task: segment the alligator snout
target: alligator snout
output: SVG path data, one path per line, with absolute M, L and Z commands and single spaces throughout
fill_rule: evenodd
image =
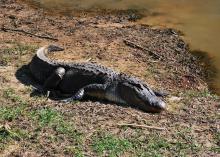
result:
M 164 110 L 166 110 L 166 103 L 159 98 L 155 96 L 156 97 L 152 97 L 148 100 L 149 102 L 146 107 L 148 111 L 153 112 L 160 112 Z
M 160 112 L 166 109 L 166 106 L 165 101 L 164 103 L 161 99 L 160 101 L 155 102 L 154 107 L 157 112 Z

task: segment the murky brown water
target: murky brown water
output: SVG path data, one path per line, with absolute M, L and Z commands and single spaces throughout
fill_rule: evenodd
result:
M 145 10 L 148 14 L 145 18 L 142 19 L 138 22 L 152 25 L 156 25 L 168 27 L 173 27 L 178 29 L 182 31 L 185 35 L 186 40 L 190 43 L 192 49 L 206 51 L 211 58 L 213 58 L 212 62 L 216 67 L 218 71 L 217 77 L 215 78 L 214 83 L 215 88 L 220 92 L 220 0 L 155 0 L 92 0 L 79 0 L 81 1 L 73 0 L 32 0 L 38 3 L 45 7 L 53 7 L 62 9 L 89 9 L 93 8 L 114 9 L 134 9 Z M 149 12 L 153 13 L 154 16 L 149 16 Z

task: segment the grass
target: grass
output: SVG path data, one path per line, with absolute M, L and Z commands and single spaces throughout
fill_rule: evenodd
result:
M 82 151 L 82 134 L 77 130 L 75 128 L 73 124 L 67 120 L 65 118 L 60 112 L 50 107 L 43 107 L 41 106 L 36 108 L 28 104 L 25 99 L 21 98 L 20 96 L 16 94 L 15 89 L 9 88 L 2 91 L 3 98 L 7 101 L 6 105 L 0 106 L 0 123 L 5 124 L 11 123 L 9 128 L 5 127 L 4 126 L 0 127 L 0 150 L 5 149 L 11 142 L 19 140 L 25 140 L 27 143 L 31 137 L 36 140 L 36 144 L 30 144 L 32 148 L 36 146 L 36 147 L 40 146 L 38 139 L 42 139 L 45 133 L 51 136 L 46 137 L 54 144 L 57 145 L 65 139 L 71 143 L 70 147 L 75 147 L 75 152 L 68 152 L 77 156 L 82 156 L 81 149 Z M 20 129 L 23 128 L 23 124 L 18 122 L 20 121 L 25 122 L 25 130 Z M 27 136 L 25 132 L 28 132 L 31 131 Z M 30 99 L 29 103 L 33 103 Z M 70 149 L 66 149 L 67 153 L 68 151 Z M 19 129 L 13 129 L 17 127 Z M 23 138 L 28 137 L 25 139 Z
M 3 98 L 7 100 L 7 105 L 8 106 L 4 105 L 0 106 L 0 122 L 5 125 L 0 126 L 0 150 L 4 149 L 9 143 L 15 140 L 17 141 L 27 136 L 27 131 L 16 126 L 15 127 L 16 123 L 13 123 L 19 119 L 19 118 L 24 116 L 24 113 L 27 106 L 27 104 L 21 97 L 16 94 L 14 89 L 10 88 L 3 90 Z M 10 127 L 8 124 L 8 123 L 11 125 Z M 9 106 L 8 104 L 9 102 L 10 104 Z
M 172 156 L 189 156 L 193 154 L 197 154 L 203 147 L 197 143 L 196 139 L 193 134 L 191 129 L 178 129 L 176 133 L 172 135 L 172 138 L 166 137 L 168 136 L 163 135 L 158 132 L 158 133 L 151 132 L 150 134 L 144 134 L 142 131 L 138 130 L 135 131 L 136 133 L 127 138 L 121 137 L 116 136 L 118 135 L 113 135 L 109 133 L 103 132 L 96 134 L 92 139 L 92 144 L 91 144 L 93 151 L 97 153 L 100 156 L 120 156 L 124 154 L 129 154 L 131 156 L 137 156 L 142 157 L 149 156 L 153 157 Z
M 34 52 L 37 48 L 37 46 L 33 45 L 26 44 L 17 42 L 10 42 L 8 43 L 12 46 L 6 48 L 2 50 L 2 53 L 0 53 L 0 65 L 4 65 L 4 66 L 8 65 L 14 61 L 17 60 L 21 60 L 22 55 L 23 56 L 27 56 L 25 55 L 30 54 Z M 16 62 L 19 63 L 21 62 Z
M 10 106 L 11 107 L 5 106 L 1 107 L 0 108 L 0 119 L 3 120 L 12 121 L 20 116 L 21 116 L 22 112 L 24 109 L 24 107 L 22 106 L 13 107 L 12 105 L 12 107 Z
M 131 148 L 132 148 L 132 143 L 131 143 L 126 139 L 118 138 L 111 135 L 103 135 L 99 137 L 94 137 L 93 140 L 92 147 L 94 151 L 98 153 L 98 155 L 100 155 L 109 154 L 107 155 L 111 157 L 118 156 L 119 156 Z
M 6 145 L 13 141 L 19 141 L 24 138 L 28 136 L 28 133 L 24 130 L 17 128 L 13 128 L 13 129 L 6 125 L 7 126 L 0 126 L 0 150 L 2 150 L 6 148 L 8 146 Z
M 189 152 L 196 152 L 199 150 L 195 143 L 194 139 L 191 138 L 191 141 L 187 141 L 190 139 L 181 139 L 182 133 L 178 134 L 176 138 L 179 140 L 176 142 L 172 140 L 169 139 L 169 140 L 158 134 L 150 133 L 152 134 L 147 135 L 143 138 L 142 134 L 138 135 L 134 137 L 125 138 L 121 138 L 113 135 L 104 133 L 98 136 L 94 136 L 92 140 L 92 144 L 91 144 L 93 151 L 97 153 L 99 157 L 100 156 L 112 156 L 110 157 L 120 156 L 124 154 L 124 153 L 129 154 L 132 156 L 138 156 L 143 157 L 147 156 L 156 157 L 161 157 L 165 155 L 176 156 L 185 156 L 189 155 Z M 183 137 L 185 138 L 189 135 L 187 134 Z
M 14 90 L 10 88 L 9 88 L 3 91 L 3 97 L 7 100 L 9 100 L 13 102 L 15 104 L 11 106 L 0 106 L 0 120 L 4 120 L 11 121 L 17 118 L 22 115 L 27 105 L 27 103 L 26 102 L 22 100 L 22 98 L 17 95 L 16 95 Z
M 180 135 L 178 133 L 177 135 L 174 139 L 169 139 L 157 134 L 150 134 L 148 138 L 147 136 L 144 140 L 136 139 L 132 142 L 135 146 L 135 151 L 133 151 L 137 153 L 137 156 L 144 156 L 161 157 L 166 155 L 164 154 L 167 154 L 171 156 L 186 156 L 192 153 L 196 153 L 199 149 L 196 145 L 196 141 L 195 143 L 194 138 L 192 141 L 188 141 L 184 139 L 181 139 Z M 175 139 L 176 137 L 176 140 L 173 140 Z
M 65 23 L 63 31 L 70 25 L 79 24 L 86 27 L 90 36 L 96 37 L 94 41 L 86 40 L 82 32 L 78 34 L 77 38 L 68 42 L 67 49 L 72 43 L 73 47 L 70 51 L 75 51 L 81 46 L 87 49 L 92 49 L 91 53 L 86 51 L 84 53 L 80 51 L 81 56 L 89 56 L 94 52 L 101 50 L 101 61 L 107 58 L 109 63 L 115 64 L 115 60 L 119 59 L 118 62 L 125 60 L 129 62 L 129 73 L 136 72 L 132 69 L 140 61 L 142 66 L 146 64 L 146 68 L 141 75 L 147 80 L 158 83 L 164 83 L 163 88 L 177 93 L 184 91 L 185 95 L 180 95 L 183 100 L 187 99 L 191 102 L 188 108 L 187 113 L 183 110 L 178 113 L 171 113 L 168 111 L 164 113 L 152 115 L 125 108 L 126 112 L 121 111 L 110 114 L 106 114 L 102 113 L 102 105 L 94 107 L 90 104 L 87 111 L 81 111 L 87 103 L 82 102 L 78 105 L 73 107 L 70 104 L 63 106 L 58 105 L 59 110 L 54 108 L 58 106 L 52 101 L 47 101 L 45 97 L 29 97 L 31 88 L 24 91 L 19 90 L 19 93 L 12 89 L 1 90 L 0 107 L 0 123 L 3 124 L 0 128 L 0 147 L 6 147 L 18 142 L 19 140 L 19 152 L 24 153 L 32 152 L 44 156 L 76 156 L 80 157 L 84 156 L 151 156 L 155 157 L 166 156 L 200 156 L 208 151 L 219 152 L 219 132 L 216 136 L 216 139 L 211 138 L 217 133 L 211 130 L 217 129 L 216 125 L 212 125 L 218 120 L 214 118 L 207 119 L 206 114 L 213 111 L 218 111 L 214 107 L 210 107 L 218 101 L 213 102 L 213 100 L 218 98 L 205 89 L 204 91 L 194 90 L 185 92 L 185 89 L 179 88 L 178 84 L 171 84 L 170 82 L 176 82 L 175 78 L 185 75 L 185 69 L 191 68 L 191 66 L 180 66 L 178 58 L 172 58 L 178 62 L 170 63 L 167 62 L 169 67 L 164 67 L 164 64 L 160 62 L 152 62 L 145 55 L 143 60 L 134 55 L 137 49 L 131 49 L 131 53 L 128 47 L 120 42 L 124 37 L 128 37 L 127 32 L 132 32 L 136 41 L 140 41 L 142 45 L 148 42 L 163 42 L 161 46 L 171 46 L 171 50 L 177 44 L 181 43 L 178 37 L 178 43 L 175 42 L 176 38 L 169 35 L 168 44 L 163 38 L 166 34 L 161 34 L 164 31 L 158 30 L 145 30 L 144 26 L 136 27 L 125 27 L 121 28 L 115 27 L 108 28 L 100 27 L 92 27 L 85 25 L 89 22 L 86 18 L 80 23 L 80 18 L 72 19 L 68 19 L 66 25 L 64 16 L 56 25 L 57 18 L 47 17 L 43 24 L 37 19 L 33 21 L 33 27 L 37 26 L 42 31 L 47 24 L 47 19 L 55 21 L 55 23 L 49 22 L 46 30 L 54 24 L 53 28 L 57 28 L 60 24 Z M 0 65 L 11 65 L 15 70 L 18 65 L 29 62 L 37 47 L 35 45 L 42 44 L 50 41 L 38 40 L 32 45 L 34 41 L 25 43 L 12 41 L 19 41 L 18 36 L 13 33 L 2 34 L 13 42 L 1 41 L 0 60 Z M 143 129 L 137 130 L 128 127 L 124 130 L 118 127 L 110 126 L 113 121 L 122 120 L 124 116 L 123 122 L 145 123 L 145 120 L 150 119 L 149 125 L 161 126 L 165 125 L 168 131 L 159 131 Z M 5 75 L 4 71 L 0 77 L 0 84 L 5 87 L 5 81 L 12 87 L 16 88 L 18 82 L 11 80 L 6 75 L 14 75 L 13 70 Z M 193 130 L 177 126 L 173 126 L 174 123 L 181 124 L 185 123 L 188 126 L 202 124 L 201 129 L 207 127 L 208 131 L 196 132 Z M 103 121 L 107 124 L 100 127 L 108 130 L 99 134 L 95 133 L 92 138 L 85 136 L 80 132 L 91 133 L 87 130 L 97 131 Z M 134 10 L 128 10 L 128 16 L 126 16 L 126 20 L 136 21 L 141 15 Z M 191 113 L 191 104 L 194 105 L 194 99 L 199 101 L 200 105 L 203 110 L 198 112 L 197 108 Z M 202 147 L 203 141 L 207 140 L 206 135 L 210 137 L 212 148 L 206 148 Z M 122 54 L 128 50 L 128 55 L 119 58 L 114 58 Z M 22 22 L 22 17 L 18 17 L 21 21 L 21 26 L 26 28 L 25 22 Z M 114 48 L 124 52 L 114 54 Z M 191 64 L 190 60 L 183 61 L 183 64 Z M 106 55 L 102 52 L 106 50 L 111 55 Z M 102 18 L 97 16 L 98 22 L 102 22 Z M 170 36 L 174 42 L 169 44 Z M 12 14 L 13 14 L 13 8 L 8 8 Z M 112 21 L 119 19 L 109 17 Z M 67 38 L 61 35 L 60 40 Z M 56 33 L 56 29 L 54 29 L 50 33 Z M 85 39 L 84 44 L 78 42 Z M 168 82 L 161 81 L 164 77 Z M 108 113 L 107 106 L 103 106 Z M 118 20 L 123 22 L 124 17 Z M 88 113 L 88 115 L 82 115 L 82 113 Z M 62 113 L 68 111 L 67 115 Z M 109 32 L 104 32 L 105 28 Z M 161 35 L 161 39 L 156 39 Z M 97 49 L 93 46 L 97 44 Z M 96 110 L 101 108 L 101 112 Z M 199 118 L 204 116 L 204 120 Z M 100 40 L 103 44 L 99 45 Z M 89 119 L 94 117 L 98 119 Z M 138 58 L 138 62 L 134 61 Z M 182 116 L 190 116 L 185 118 Z M 25 7 L 22 11 L 25 12 Z M 34 12 L 30 11 L 31 15 Z M 116 40 L 112 41 L 117 36 Z M 97 117 L 92 115 L 97 114 Z M 151 46 L 158 46 L 156 44 Z
M 206 98 L 211 98 L 215 100 L 219 99 L 219 96 L 216 95 L 211 93 L 210 90 L 206 89 L 202 90 L 187 90 L 183 95 L 190 98 L 197 98 L 201 97 Z
M 49 139 L 51 143 L 59 144 L 61 142 L 65 139 L 70 142 L 71 142 L 72 145 L 71 145 L 62 149 L 67 154 L 72 154 L 75 156 L 81 157 L 82 155 L 82 135 L 79 131 L 75 129 L 74 125 L 70 122 L 64 119 L 63 115 L 58 111 L 54 109 L 47 107 L 46 108 L 36 109 L 29 114 L 31 115 L 29 115 L 37 129 L 35 130 L 38 132 L 47 132 L 51 135 L 47 137 Z
M 31 118 L 36 122 L 38 126 L 42 128 L 43 127 L 52 127 L 55 131 L 56 129 L 57 133 L 63 134 L 67 135 L 72 138 L 72 137 L 74 138 L 79 135 L 80 137 L 80 133 L 77 132 L 74 128 L 73 124 L 72 124 L 69 122 L 65 121 L 63 116 L 56 110 L 51 108 L 45 107 L 47 108 L 40 109 L 36 109 L 36 110 L 31 112 L 30 115 Z
M 175 143 L 176 147 L 175 145 L 175 151 L 181 156 L 186 156 L 183 154 L 186 154 L 190 152 L 192 153 L 196 153 L 200 151 L 202 148 L 202 146 L 198 144 L 195 137 L 193 136 L 191 128 L 185 128 L 187 129 L 180 128 L 182 129 L 178 129 L 178 131 L 175 138 L 176 138 L 177 142 Z
M 11 88 L 8 88 L 4 90 L 3 93 L 3 97 L 7 99 L 8 101 L 8 99 L 14 102 L 20 102 L 23 100 L 20 98 L 21 97 L 15 94 L 15 90 Z
M 0 111 L 0 120 L 4 123 L 11 122 L 9 123 L 15 124 L 21 120 L 26 120 L 28 124 L 27 129 L 22 130 L 20 126 L 12 126 L 13 129 L 4 128 L 0 130 L 0 140 L 2 144 L 0 146 L 1 150 L 3 149 L 13 141 L 22 140 L 26 140 L 27 143 L 30 137 L 35 138 L 36 142 L 35 144 L 31 144 L 32 147 L 39 145 L 38 139 L 45 138 L 43 134 L 47 133 L 47 139 L 54 145 L 59 145 L 64 139 L 69 142 L 61 148 L 64 154 L 73 155 L 79 157 L 83 157 L 84 155 L 83 149 L 85 145 L 84 135 L 79 131 L 75 127 L 61 112 L 51 107 L 44 107 L 42 106 L 34 107 L 30 105 L 18 95 L 16 94 L 15 90 L 9 88 L 3 91 L 3 98 L 14 104 L 7 106 L 1 106 Z M 198 145 L 196 140 L 192 133 L 192 129 L 183 129 L 181 128 L 176 130 L 176 134 L 174 134 L 172 139 L 156 133 L 151 133 L 143 138 L 143 134 L 141 130 L 137 130 L 136 135 L 128 138 L 123 137 L 119 137 L 108 132 L 98 132 L 91 137 L 93 137 L 89 144 L 90 149 L 99 156 L 105 156 L 107 155 L 111 157 L 117 156 L 121 156 L 125 154 L 130 154 L 133 156 L 138 156 L 142 157 L 145 156 L 160 157 L 165 155 L 178 156 L 185 156 L 195 154 L 200 151 L 202 147 Z M 219 152 L 218 147 L 212 147 L 210 151 Z M 219 140 L 219 134 L 217 134 L 216 139 Z M 30 128 L 34 128 L 33 132 Z M 35 101 L 42 102 L 37 100 L 32 100 Z M 29 135 L 26 134 L 31 131 Z
M 50 126 L 56 122 L 60 121 L 61 116 L 60 116 L 58 112 L 54 110 L 49 108 L 44 108 L 46 109 L 43 109 L 32 111 L 30 115 L 32 119 L 38 122 L 40 127 Z
M 79 148 L 75 146 L 66 146 L 64 151 L 66 152 L 64 153 L 70 154 L 74 154 L 75 157 L 84 157 L 82 149 Z
M 211 151 L 218 153 L 220 153 L 220 132 L 218 131 L 215 136 L 216 145 L 218 146 L 213 146 L 211 147 Z
M 35 51 L 37 47 L 35 45 L 31 45 L 17 42 L 13 42 L 9 44 L 13 45 L 12 46 L 8 48 L 6 48 L 3 50 L 6 54 L 15 55 L 24 55 L 28 53 L 29 52 L 33 52 Z

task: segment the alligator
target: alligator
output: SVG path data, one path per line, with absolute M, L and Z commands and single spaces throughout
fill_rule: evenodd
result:
M 88 62 L 79 63 L 69 62 L 63 62 L 56 60 L 51 59 L 46 56 L 50 53 L 54 53 L 59 51 L 63 51 L 64 49 L 56 45 L 48 45 L 38 49 L 36 53 L 29 64 L 29 68 L 31 73 L 36 80 L 41 83 L 43 91 L 58 91 L 67 97 L 60 102 L 70 102 L 74 100 L 80 100 L 89 97 L 98 99 L 107 100 L 116 103 L 130 105 L 146 112 L 160 112 L 166 109 L 166 105 L 164 101 L 159 97 L 163 95 L 159 92 L 153 91 L 148 85 L 139 79 L 128 75 L 124 73 L 118 72 L 104 66 Z

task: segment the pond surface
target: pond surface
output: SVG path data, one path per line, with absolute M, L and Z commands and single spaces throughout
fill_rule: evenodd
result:
M 172 27 L 182 31 L 184 34 L 186 39 L 190 44 L 191 48 L 194 50 L 199 50 L 207 52 L 210 57 L 218 72 L 216 77 L 213 82 L 215 90 L 216 88 L 219 94 L 220 92 L 220 0 L 79 0 L 32 0 L 43 6 L 51 8 L 52 7 L 59 8 L 63 10 L 76 9 L 89 9 L 93 8 L 114 9 L 138 9 L 147 13 L 145 18 L 142 19 L 138 22 L 142 23 L 159 26 Z

